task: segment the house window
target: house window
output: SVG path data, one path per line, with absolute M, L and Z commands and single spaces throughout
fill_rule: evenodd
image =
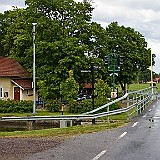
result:
M 4 92 L 4 97 L 7 98 L 8 96 L 8 92 Z
M 0 87 L 0 98 L 3 98 L 3 89 L 4 88 Z

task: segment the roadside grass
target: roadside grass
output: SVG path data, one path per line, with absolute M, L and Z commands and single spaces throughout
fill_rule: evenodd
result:
M 128 87 L 129 91 L 141 90 L 142 89 L 150 87 L 150 84 L 144 83 L 146 84 L 130 84 Z M 160 93 L 160 83 L 157 83 L 156 85 L 158 88 L 158 93 Z
M 61 110 L 60 112 L 50 112 L 46 110 L 36 110 L 36 112 L 35 116 L 50 116 L 62 115 L 62 114 Z M 14 116 L 15 117 L 23 117 L 30 116 L 34 116 L 32 113 L 0 113 L 0 117 L 10 117 Z M 64 110 L 63 115 L 71 115 L 71 113 L 68 113 L 66 110 L 65 112 Z
M 15 138 L 22 137 L 20 138 L 31 137 L 37 138 L 40 137 L 63 137 L 65 138 L 73 136 L 82 134 L 86 134 L 100 131 L 104 131 L 104 130 L 116 128 L 123 125 L 127 123 L 126 121 L 118 121 L 120 122 L 110 123 L 99 123 L 94 125 L 90 124 L 88 124 L 77 126 L 62 128 L 56 128 L 40 130 L 23 131 L 7 132 L 0 132 L 0 137 L 8 137 Z
M 139 90 L 150 87 L 150 84 L 145 83 L 143 84 L 131 84 L 127 86 L 128 90 L 130 91 L 131 90 L 132 91 Z

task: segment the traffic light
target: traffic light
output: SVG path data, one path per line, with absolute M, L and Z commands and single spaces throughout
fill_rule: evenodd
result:
M 123 59 L 124 57 L 120 55 L 118 58 L 118 65 L 122 65 L 123 63 Z
M 152 54 L 152 66 L 156 65 L 155 64 L 155 56 L 156 58 L 155 54 Z

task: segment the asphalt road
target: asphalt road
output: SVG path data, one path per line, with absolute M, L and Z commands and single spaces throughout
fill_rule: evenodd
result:
M 160 101 L 154 101 L 150 107 L 145 110 L 142 114 L 132 120 L 131 123 L 123 127 L 117 128 L 119 129 L 114 129 L 96 133 L 87 134 L 72 138 L 62 143 L 58 146 L 40 153 L 35 154 L 29 157 L 26 157 L 25 160 L 83 160 L 160 160 L 160 105 Z M 153 122 L 148 121 L 152 116 Z

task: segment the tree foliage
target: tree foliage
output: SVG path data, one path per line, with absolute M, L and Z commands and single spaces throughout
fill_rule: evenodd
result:
M 89 2 L 82 3 L 71 0 L 26 0 L 25 2 L 27 6 L 25 9 L 13 8 L 13 10 L 7 11 L 0 15 L 0 29 L 1 33 L 0 38 L 0 55 L 12 57 L 18 61 L 21 65 L 29 71 L 32 77 L 33 69 L 33 35 L 32 31 L 33 27 L 32 23 L 37 23 L 36 32 L 36 78 L 39 94 L 45 99 L 58 99 L 61 97 L 60 92 L 60 85 L 65 84 L 68 77 L 68 72 L 73 69 L 75 82 L 83 83 L 87 81 L 91 82 L 91 74 L 81 74 L 81 70 L 88 69 L 92 61 L 94 64 L 101 67 L 101 69 L 97 71 L 95 69 L 95 79 L 99 78 L 107 82 L 110 78 L 109 73 L 104 63 L 104 57 L 110 53 L 116 53 L 124 57 L 124 62 L 119 73 L 117 79 L 123 90 L 125 90 L 126 84 L 129 84 L 136 79 L 136 75 L 149 67 L 151 50 L 147 48 L 147 43 L 144 38 L 140 33 L 129 27 L 119 26 L 117 22 L 113 22 L 104 29 L 100 24 L 91 21 L 93 8 Z
M 60 88 L 61 92 L 60 92 L 63 98 L 69 102 L 77 98 L 78 90 L 79 90 L 79 86 L 73 77 L 73 72 L 71 69 L 69 72 L 69 79 L 68 77 L 64 83 L 63 81 L 60 85 Z
M 95 84 L 95 93 L 96 97 L 95 102 L 97 104 L 94 104 L 98 107 L 107 103 L 108 101 L 108 99 L 107 98 L 111 96 L 109 95 L 111 91 L 110 87 L 108 86 L 107 82 L 105 82 L 101 79 L 99 79 Z
M 144 37 L 137 31 L 136 31 L 132 28 L 129 27 L 119 26 L 117 22 L 114 22 L 112 23 L 106 27 L 106 33 L 110 40 L 109 41 L 109 47 L 110 53 L 115 53 L 118 55 L 123 56 L 123 63 L 120 67 L 120 72 L 118 72 L 118 76 L 117 78 L 122 88 L 122 90 L 125 90 L 126 88 L 126 84 L 130 84 L 134 81 L 136 80 L 137 76 L 136 76 L 138 72 L 146 69 L 150 66 L 150 60 L 151 50 L 149 49 L 147 49 L 147 42 L 146 42 Z

